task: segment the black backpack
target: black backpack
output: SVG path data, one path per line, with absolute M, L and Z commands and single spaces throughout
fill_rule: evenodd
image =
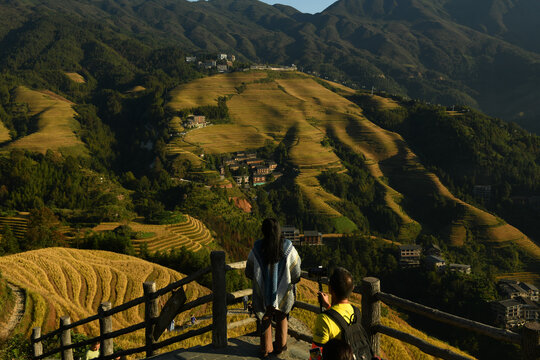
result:
M 350 345 L 356 360 L 370 360 L 373 356 L 369 343 L 369 339 L 367 334 L 361 323 L 361 312 L 357 307 L 350 305 L 353 307 L 354 313 L 351 318 L 351 322 L 349 324 L 335 309 L 329 309 L 323 313 L 327 315 L 338 325 L 341 330 L 341 339 Z

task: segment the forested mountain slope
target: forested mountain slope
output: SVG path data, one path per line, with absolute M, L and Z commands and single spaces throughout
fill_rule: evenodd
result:
M 327 77 L 351 81 L 359 86 L 372 87 L 437 103 L 471 105 L 491 114 L 535 127 L 540 113 L 537 84 L 540 80 L 540 62 L 537 18 L 540 13 L 537 2 L 530 0 L 484 0 L 471 3 L 459 0 L 404 0 L 340 0 L 321 13 L 313 15 L 303 14 L 285 6 L 271 6 L 255 0 L 217 0 L 196 2 L 163 0 L 146 1 L 100 2 L 76 1 L 34 0 L 29 2 L 7 1 L 0 5 L 3 14 L 8 14 L 0 29 L 1 45 L 5 51 L 0 63 L 20 67 L 28 56 L 19 53 L 21 46 L 34 45 L 33 62 L 56 61 L 64 67 L 73 67 L 73 62 L 62 61 L 64 50 L 74 50 L 68 39 L 81 31 L 65 35 L 49 31 L 52 22 L 62 14 L 71 22 L 79 23 L 87 28 L 108 29 L 134 37 L 147 44 L 178 45 L 189 51 L 230 52 L 250 61 L 299 64 L 303 69 L 316 71 Z M 23 43 L 20 36 L 38 29 L 41 34 Z M 62 41 L 52 47 L 46 47 L 47 39 L 56 36 Z M 84 53 L 95 51 L 92 46 L 85 46 Z M 82 56 L 81 50 L 74 52 Z

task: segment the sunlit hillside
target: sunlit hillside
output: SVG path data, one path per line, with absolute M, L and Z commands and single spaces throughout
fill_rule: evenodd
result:
M 50 91 L 43 91 L 31 90 L 20 85 L 15 91 L 14 97 L 18 103 L 28 104 L 28 116 L 32 117 L 35 124 L 36 131 L 25 136 L 8 143 L 1 150 L 7 150 L 16 148 L 45 153 L 48 149 L 58 151 L 66 155 L 82 155 L 87 154 L 87 149 L 76 133 L 80 129 L 80 125 L 74 118 L 76 114 L 72 107 L 74 104 L 66 99 Z
M 426 169 L 399 134 L 382 129 L 365 117 L 361 108 L 343 96 L 354 94 L 353 90 L 341 85 L 337 87 L 300 73 L 248 72 L 217 75 L 182 85 L 172 92 L 173 97 L 168 106 L 174 110 L 190 109 L 196 106 L 216 104 L 218 96 L 229 96 L 227 103 L 232 120 L 232 124 L 213 126 L 189 131 L 184 137 L 175 137 L 168 147 L 194 155 L 202 152 L 215 153 L 227 153 L 260 147 L 269 139 L 275 143 L 283 142 L 287 145 L 290 158 L 299 171 L 295 180 L 305 198 L 309 201 L 311 211 L 327 216 L 335 220 L 344 218 L 337 205 L 342 200 L 323 189 L 317 177 L 325 170 L 345 171 L 343 164 L 331 147 L 324 145 L 324 139 L 330 135 L 362 157 L 371 175 L 384 191 L 386 205 L 400 220 L 399 240 L 406 241 L 415 238 L 420 230 L 421 219 L 415 219 L 408 211 L 405 202 L 412 203 L 430 194 L 442 197 L 462 210 L 460 219 L 448 220 L 445 238 L 449 245 L 461 246 L 466 238 L 466 228 L 477 231 L 481 240 L 496 246 L 512 241 L 537 259 L 540 259 L 540 248 L 519 230 L 493 215 L 477 208 L 455 197 L 441 182 L 436 175 Z M 396 109 L 400 106 L 396 101 L 378 96 L 373 96 L 380 109 Z M 248 129 L 248 140 L 244 142 L 239 134 L 247 133 L 242 129 Z
M 103 251 L 95 251 L 60 248 L 48 248 L 8 256 L 0 257 L 0 270 L 4 279 L 26 291 L 26 305 L 23 318 L 13 332 L 28 335 L 33 327 L 41 326 L 43 334 L 52 331 L 59 326 L 59 317 L 69 315 L 73 322 L 96 314 L 100 303 L 107 301 L 116 306 L 143 295 L 143 281 L 155 281 L 158 289 L 184 277 L 180 273 L 134 257 Z M 113 329 L 120 329 L 143 321 L 144 313 L 144 304 L 113 316 Z M 144 329 L 121 337 L 114 341 L 120 346 L 129 347 L 141 346 L 144 342 Z M 188 301 L 209 293 L 209 290 L 195 283 L 191 283 L 185 288 Z M 75 329 L 76 332 L 85 333 L 89 335 L 98 335 L 99 329 L 98 321 L 94 321 L 83 327 Z M 202 306 L 193 310 L 197 317 L 208 314 L 208 306 Z M 177 324 L 182 324 L 189 319 L 189 313 L 183 313 L 177 317 Z M 165 302 L 166 296 L 159 299 L 162 306 Z

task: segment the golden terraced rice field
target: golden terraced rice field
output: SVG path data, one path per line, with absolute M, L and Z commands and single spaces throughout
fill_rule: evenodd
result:
M 362 109 L 341 95 L 355 92 L 341 85 L 337 94 L 308 77 L 257 81 L 269 75 L 263 72 L 246 73 L 219 75 L 197 80 L 176 89 L 169 107 L 177 110 L 202 105 L 216 104 L 217 96 L 232 95 L 227 103 L 233 124 L 229 126 L 204 128 L 188 133 L 185 140 L 175 140 L 175 144 L 168 146 L 184 156 L 188 153 L 241 151 L 255 146 L 251 139 L 245 143 L 235 132 L 235 126 L 250 126 L 262 136 L 273 139 L 276 143 L 286 139 L 292 161 L 300 171 L 296 181 L 309 203 L 312 211 L 335 218 L 341 215 L 331 204 L 340 200 L 320 187 L 317 177 L 323 170 L 334 169 L 340 171 L 344 168 L 331 148 L 325 148 L 321 143 L 330 128 L 336 138 L 351 149 L 364 157 L 368 170 L 385 192 L 386 206 L 397 215 L 402 222 L 398 241 L 408 241 L 416 237 L 421 228 L 417 221 L 410 216 L 402 205 L 404 197 L 413 199 L 420 195 L 419 188 L 424 193 L 431 191 L 464 208 L 465 217 L 454 222 L 447 232 L 447 241 L 456 247 L 464 243 L 466 234 L 465 227 L 480 229 L 481 240 L 494 244 L 512 241 L 536 258 L 540 260 L 540 248 L 517 229 L 486 212 L 476 208 L 455 197 L 440 181 L 435 175 L 427 171 L 399 134 L 382 129 L 364 116 Z M 393 100 L 373 95 L 381 110 L 399 109 L 400 104 Z M 238 93 L 234 87 L 244 82 L 243 92 Z M 222 139 L 224 144 L 214 144 Z
M 128 224 L 135 232 L 150 233 L 154 233 L 155 236 L 148 238 L 132 240 L 135 249 L 138 253 L 142 244 L 147 244 L 149 252 L 162 251 L 166 251 L 183 247 L 190 251 L 196 252 L 205 247 L 215 242 L 210 231 L 201 221 L 186 214 L 187 221 L 183 223 L 168 225 L 149 225 L 136 222 L 132 222 Z M 103 223 L 93 228 L 92 231 L 110 231 L 123 224 L 115 222 Z
M 105 301 L 110 301 L 114 307 L 143 295 L 142 282 L 147 281 L 155 281 L 158 289 L 184 277 L 181 273 L 130 256 L 102 251 L 81 250 L 62 248 L 48 248 L 8 256 L 0 257 L 0 270 L 6 280 L 24 289 L 27 295 L 25 314 L 14 332 L 28 335 L 33 327 L 41 325 L 43 334 L 58 328 L 60 316 L 69 315 L 73 322 L 96 314 L 99 304 Z M 113 315 L 113 329 L 118 329 L 139 323 L 143 320 L 143 304 L 126 311 Z M 124 348 L 144 345 L 144 330 L 117 338 L 114 342 Z M 209 290 L 195 283 L 191 283 L 185 289 L 189 301 L 209 293 Z M 74 330 L 94 337 L 99 331 L 99 324 L 95 321 Z M 208 315 L 211 309 L 207 304 L 193 310 L 197 317 Z M 176 324 L 184 324 L 189 318 L 190 313 L 183 313 L 177 317 Z M 159 305 L 163 306 L 167 298 L 162 296 Z M 198 338 L 191 341 L 199 344 L 202 340 Z M 175 347 L 187 346 L 181 343 Z M 164 338 L 171 335 L 166 333 Z

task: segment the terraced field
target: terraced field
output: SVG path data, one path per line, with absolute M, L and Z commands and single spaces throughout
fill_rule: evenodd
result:
M 136 251 L 140 251 L 141 245 L 146 244 L 150 252 L 161 251 L 167 251 L 174 248 L 179 249 L 183 247 L 190 251 L 197 252 L 205 246 L 210 245 L 214 240 L 208 228 L 199 220 L 188 215 L 185 215 L 187 219 L 184 223 L 169 225 L 148 225 L 135 222 L 128 223 L 135 232 L 150 233 L 154 233 L 156 236 L 142 239 L 137 239 L 132 241 Z M 94 231 L 109 231 L 123 224 L 112 222 L 110 223 L 103 223 L 92 229 Z
M 540 274 L 535 272 L 516 272 L 512 273 L 509 273 L 501 274 L 496 277 L 497 280 L 503 279 L 507 279 L 518 280 L 522 282 L 525 282 L 533 284 L 537 286 L 537 287 L 540 286 Z
M 19 148 L 31 151 L 43 153 L 50 149 L 61 152 L 66 155 L 87 155 L 87 149 L 76 133 L 79 129 L 80 125 L 75 119 L 75 112 L 72 107 L 73 103 L 58 95 L 49 91 L 41 91 L 31 90 L 20 85 L 15 91 L 14 97 L 17 102 L 28 104 L 30 116 L 37 116 L 37 131 L 31 134 L 11 142 L 4 146 L 0 150 L 5 151 L 14 148 Z
M 13 332 L 28 335 L 34 326 L 41 326 L 44 332 L 49 332 L 58 326 L 58 317 L 68 314 L 74 321 L 96 314 L 99 303 L 109 301 L 115 306 L 143 295 L 142 282 L 147 281 L 155 281 L 158 289 L 185 276 L 172 270 L 129 256 L 102 251 L 79 250 L 63 248 L 49 248 L 8 256 L 0 257 L 0 270 L 6 280 L 24 289 L 28 295 L 24 316 Z M 144 305 L 139 306 L 113 316 L 113 328 L 117 329 L 138 323 L 143 320 Z M 144 330 L 120 337 L 114 342 L 123 347 L 135 347 L 144 344 Z M 192 282 L 185 288 L 188 301 L 209 293 L 209 290 Z M 75 331 L 92 335 L 98 335 L 99 323 L 95 321 Z M 210 314 L 212 308 L 207 305 L 194 309 L 194 314 L 198 317 Z M 189 318 L 189 312 L 177 316 L 176 324 L 184 324 Z M 167 299 L 160 297 L 160 304 L 163 305 Z M 164 337 L 170 336 L 167 332 Z
M 28 225 L 28 217 L 29 213 L 23 212 L 16 216 L 4 217 L 0 217 L 0 228 L 4 228 L 4 225 L 8 225 L 15 236 L 20 239 L 24 237 L 26 233 Z
M 322 188 L 317 178 L 321 171 L 332 169 L 344 171 L 341 162 L 330 147 L 324 147 L 320 141 L 330 134 L 365 158 L 365 162 L 371 174 L 385 192 L 386 206 L 399 217 L 401 225 L 398 241 L 407 242 L 415 238 L 422 228 L 406 205 L 425 199 L 429 194 L 440 196 L 462 209 L 463 217 L 450 223 L 443 236 L 450 245 L 459 246 L 464 243 L 468 229 L 479 234 L 481 240 L 494 246 L 502 246 L 509 242 L 514 242 L 534 258 L 540 261 L 540 248 L 517 229 L 491 214 L 470 205 L 455 197 L 440 181 L 436 176 L 425 168 L 400 135 L 380 128 L 365 117 L 361 108 L 340 95 L 353 94 L 353 90 L 337 84 L 328 83 L 338 89 L 336 94 L 319 82 L 306 76 L 298 75 L 287 78 L 274 77 L 261 72 L 249 74 L 257 80 L 251 80 L 244 74 L 219 75 L 195 81 L 177 88 L 169 107 L 178 110 L 190 106 L 215 104 L 218 96 L 231 95 L 227 103 L 233 124 L 227 127 L 207 127 L 188 134 L 182 144 L 182 151 L 196 153 L 203 151 L 214 152 L 223 152 L 244 150 L 255 144 L 227 134 L 227 130 L 237 126 L 250 126 L 277 143 L 283 141 L 288 147 L 291 160 L 300 171 L 295 180 L 313 212 L 326 215 L 334 220 L 342 218 L 342 214 L 332 205 L 340 200 Z M 400 105 L 393 100 L 375 95 L 373 96 L 382 111 L 397 109 Z M 215 141 L 225 138 L 223 147 L 205 140 L 207 136 Z M 240 83 L 240 78 L 244 83 L 241 91 L 233 92 Z M 191 138 L 202 139 L 194 142 L 188 142 Z

